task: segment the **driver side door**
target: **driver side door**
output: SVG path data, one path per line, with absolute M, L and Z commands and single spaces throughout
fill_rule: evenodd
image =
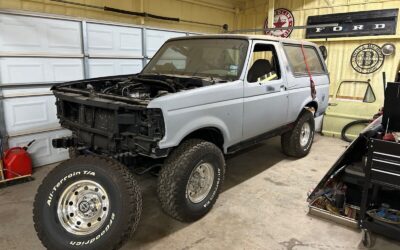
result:
M 281 127 L 287 123 L 288 105 L 288 96 L 287 85 L 284 72 L 284 68 L 281 64 L 279 58 L 282 58 L 282 52 L 279 48 L 279 44 L 274 42 L 256 41 L 253 43 L 252 54 L 249 62 L 247 75 L 244 84 L 244 102 L 243 139 L 249 139 Z

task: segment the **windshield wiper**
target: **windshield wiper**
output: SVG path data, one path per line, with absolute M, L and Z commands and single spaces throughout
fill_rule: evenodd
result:
M 191 76 L 191 78 L 203 80 L 210 82 L 213 84 L 218 83 L 228 82 L 229 81 L 220 77 L 210 76 Z

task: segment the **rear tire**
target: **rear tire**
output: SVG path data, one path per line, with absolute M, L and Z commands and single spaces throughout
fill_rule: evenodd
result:
M 132 175 L 126 167 L 113 160 L 109 159 L 91 156 L 80 156 L 80 157 L 66 161 L 51 171 L 43 181 L 39 188 L 34 201 L 33 210 L 34 227 L 41 242 L 48 249 L 118 249 L 135 232 L 140 219 L 142 207 L 142 200 L 139 188 Z
M 182 143 L 179 147 L 175 149 L 167 159 L 159 174 L 158 183 L 158 196 L 162 207 L 165 213 L 180 221 L 189 222 L 194 221 L 199 219 L 209 212 L 216 201 L 220 191 L 224 179 L 225 171 L 225 162 L 224 157 L 221 151 L 215 144 L 205 141 L 197 139 L 190 139 Z
M 311 148 L 313 142 L 315 131 L 315 125 L 313 113 L 307 110 L 305 110 L 300 116 L 292 130 L 286 133 L 281 136 L 281 144 L 283 153 L 289 156 L 300 158 L 306 156 L 309 152 Z

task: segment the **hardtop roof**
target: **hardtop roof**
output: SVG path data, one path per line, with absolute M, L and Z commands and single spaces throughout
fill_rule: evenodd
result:
M 306 45 L 317 46 L 316 44 L 303 40 L 299 40 L 286 38 L 278 37 L 267 35 L 254 35 L 234 34 L 217 34 L 213 35 L 200 35 L 172 38 L 167 41 L 180 40 L 201 39 L 234 39 L 253 40 L 257 40 L 270 41 L 287 43 L 296 44 L 302 44 Z

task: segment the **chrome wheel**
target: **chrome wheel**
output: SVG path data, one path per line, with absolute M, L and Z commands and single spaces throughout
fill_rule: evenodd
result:
M 209 163 L 201 163 L 193 169 L 188 182 L 186 190 L 186 194 L 190 201 L 194 203 L 199 203 L 203 201 L 208 195 L 213 185 L 214 179 L 214 170 L 213 166 Z
M 61 195 L 58 203 L 57 212 L 58 218 L 63 228 L 70 233 L 77 235 L 87 235 L 96 231 L 102 226 L 106 219 L 109 209 L 109 198 L 106 191 L 99 183 L 88 180 L 82 180 L 73 183 L 67 187 Z
M 300 145 L 303 147 L 307 146 L 307 144 L 308 144 L 312 133 L 310 124 L 307 122 L 305 122 L 302 127 L 301 129 L 300 138 Z

